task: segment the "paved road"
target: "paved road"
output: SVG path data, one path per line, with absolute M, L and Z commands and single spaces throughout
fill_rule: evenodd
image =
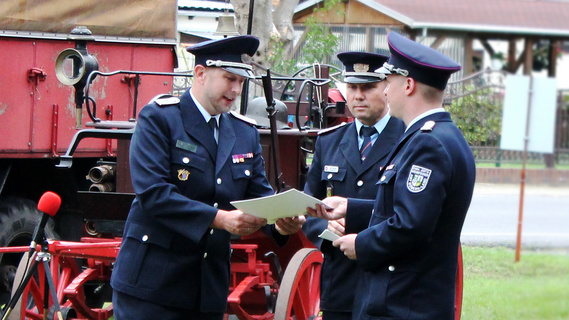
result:
M 462 244 L 489 244 L 504 245 L 512 247 L 516 246 L 518 219 L 520 204 L 520 185 L 484 184 L 476 184 L 473 199 L 462 232 Z M 522 229 L 522 249 L 537 248 L 560 248 L 569 250 L 569 187 L 549 187 L 526 185 L 524 195 Z

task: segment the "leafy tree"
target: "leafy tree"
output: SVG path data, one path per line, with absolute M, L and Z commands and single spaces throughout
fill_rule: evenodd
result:
M 491 87 L 481 89 L 465 96 L 451 100 L 450 104 L 446 103 L 446 109 L 451 113 L 456 124 L 465 137 L 468 143 L 472 146 L 496 146 L 499 140 L 501 133 L 501 123 L 502 119 L 501 100 L 502 90 Z M 474 91 L 475 87 L 471 85 L 464 90 L 467 91 Z

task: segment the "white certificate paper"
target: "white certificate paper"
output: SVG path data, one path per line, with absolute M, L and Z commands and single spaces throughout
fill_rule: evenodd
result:
M 316 204 L 323 204 L 322 201 L 293 188 L 283 192 L 274 195 L 253 199 L 237 201 L 232 201 L 231 204 L 243 212 L 254 216 L 267 219 L 268 224 L 273 224 L 280 218 L 300 216 L 306 214 L 306 208 L 308 207 L 315 208 Z
M 341 237 L 338 235 L 326 229 L 317 237 L 330 241 L 333 241 Z

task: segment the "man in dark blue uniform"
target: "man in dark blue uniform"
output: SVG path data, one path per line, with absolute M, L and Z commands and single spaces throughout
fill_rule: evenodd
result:
M 193 87 L 179 98 L 171 97 L 157 99 L 141 109 L 130 147 L 130 163 L 132 182 L 136 195 L 126 222 L 122 244 L 112 275 L 111 283 L 114 290 L 113 303 L 116 320 L 137 319 L 222 319 L 225 312 L 229 286 L 230 266 L 230 234 L 241 235 L 251 234 L 266 224 L 266 220 L 243 213 L 230 205 L 230 201 L 272 195 L 273 191 L 266 178 L 258 131 L 240 116 L 228 113 L 241 93 L 243 81 L 251 75 L 252 67 L 242 61 L 242 54 L 253 55 L 259 46 L 258 38 L 250 36 L 240 36 L 216 41 L 207 41 L 188 48 L 195 56 Z
M 369 199 L 373 199 L 377 193 L 377 181 L 381 165 L 404 131 L 404 125 L 401 120 L 390 117 L 383 92 L 385 88 L 385 75 L 373 71 L 385 63 L 389 57 L 383 55 L 361 52 L 344 52 L 337 55 L 345 66 L 344 81 L 347 86 L 347 105 L 355 120 L 351 123 L 338 126 L 322 131 L 316 140 L 314 156 L 304 188 L 304 192 L 320 199 L 333 195 Z M 321 298 L 320 307 L 323 312 L 323 320 L 348 320 L 352 318 L 353 301 L 358 277 L 362 271 L 338 249 L 333 247 L 330 241 L 322 241 L 318 236 L 323 230 L 327 229 L 339 235 L 344 235 L 344 219 L 331 221 L 315 218 L 309 218 L 303 227 L 304 234 L 325 254 L 321 275 Z M 372 131 L 367 139 L 362 133 L 367 130 Z
M 404 120 L 407 130 L 388 158 L 385 166 L 380 173 L 376 201 L 333 197 L 323 201 L 336 209 L 327 212 L 321 205 L 314 210 L 308 208 L 309 213 L 329 219 L 337 219 L 346 215 L 346 235 L 332 242 L 348 257 L 355 260 L 365 272 L 356 296 L 353 319 L 409 319 L 454 320 L 455 290 L 460 233 L 471 200 L 475 178 L 475 166 L 472 153 L 463 136 L 442 106 L 444 89 L 451 74 L 461 69 L 458 64 L 434 49 L 422 45 L 391 32 L 388 36 L 391 57 L 379 71 L 388 74 L 385 92 L 391 115 Z

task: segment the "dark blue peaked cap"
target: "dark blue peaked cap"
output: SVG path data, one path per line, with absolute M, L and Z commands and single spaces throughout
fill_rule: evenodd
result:
M 345 83 L 360 83 L 377 82 L 386 78 L 385 74 L 376 72 L 374 71 L 381 67 L 388 59 L 388 57 L 384 55 L 364 52 L 344 52 L 337 54 L 338 59 L 344 64 L 345 70 L 343 74 Z
M 428 47 L 406 38 L 394 32 L 390 32 L 387 37 L 391 56 L 381 69 L 375 71 L 390 74 L 398 74 L 414 78 L 417 81 L 439 89 L 444 90 L 451 74 L 460 70 L 461 66 L 453 60 L 433 48 Z
M 253 76 L 251 65 L 243 62 L 242 57 L 243 53 L 252 57 L 259 47 L 259 39 L 253 36 L 247 35 L 231 37 L 218 40 L 208 40 L 187 48 L 187 51 L 191 53 L 195 56 L 195 65 L 199 64 L 208 67 L 220 67 L 228 71 L 242 76 L 249 77 Z

